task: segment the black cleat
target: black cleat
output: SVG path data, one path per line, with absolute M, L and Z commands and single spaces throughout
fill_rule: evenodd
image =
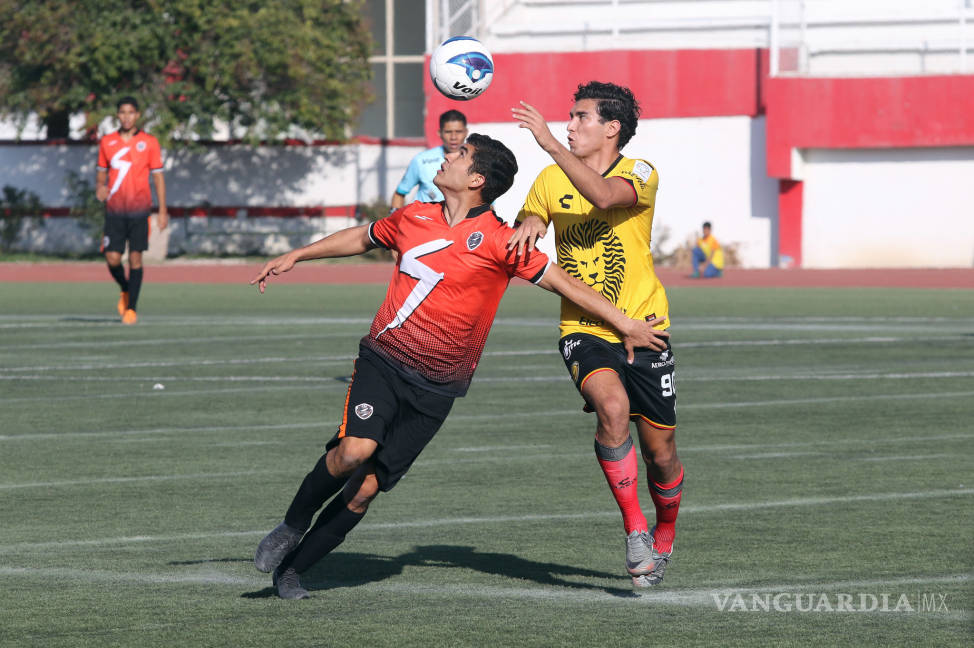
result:
M 257 549 L 254 560 L 255 565 L 258 570 L 265 573 L 269 573 L 275 570 L 281 563 L 286 555 L 292 551 L 300 542 L 304 533 L 289 526 L 282 522 L 261 541 Z
M 310 593 L 301 586 L 298 574 L 294 568 L 288 568 L 282 572 L 278 569 L 274 571 L 273 578 L 273 585 L 277 591 L 278 596 L 283 599 L 305 599 L 310 597 Z

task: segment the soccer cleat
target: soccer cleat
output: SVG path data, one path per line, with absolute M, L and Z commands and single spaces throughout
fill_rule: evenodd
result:
M 672 552 L 663 552 L 657 551 L 652 543 L 653 534 L 656 527 L 654 526 L 649 533 L 651 544 L 651 568 L 646 572 L 638 575 L 633 574 L 632 579 L 634 588 L 645 588 L 657 585 L 662 582 L 666 566 L 670 559 Z
M 126 325 L 133 325 L 137 323 L 137 315 L 136 311 L 131 309 L 127 309 L 124 313 L 122 317 L 122 323 Z
M 257 569 L 262 572 L 269 573 L 275 570 L 281 563 L 285 557 L 289 553 L 300 543 L 303 533 L 290 527 L 283 522 L 273 529 L 260 543 L 255 554 L 254 562 Z
M 124 316 L 128 309 L 129 301 L 129 293 L 124 291 L 120 293 L 120 297 L 117 306 L 118 313 L 120 317 Z
M 309 592 L 301 586 L 298 573 L 294 569 L 289 567 L 285 571 L 275 570 L 273 576 L 273 585 L 277 591 L 279 597 L 283 599 L 305 599 L 310 597 Z
M 637 576 L 647 574 L 652 570 L 653 564 L 653 539 L 651 534 L 646 531 L 634 530 L 628 534 L 626 541 L 626 567 L 628 572 L 633 576 Z

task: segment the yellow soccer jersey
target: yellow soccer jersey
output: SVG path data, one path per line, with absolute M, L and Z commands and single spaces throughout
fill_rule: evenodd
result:
M 634 205 L 597 209 L 575 188 L 560 167 L 553 164 L 542 171 L 535 181 L 518 216 L 518 222 L 530 215 L 538 215 L 545 223 L 553 221 L 558 264 L 568 272 L 594 288 L 629 316 L 635 319 L 660 317 L 667 318 L 658 328 L 668 328 L 668 302 L 664 289 L 656 275 L 650 250 L 651 233 L 659 178 L 656 169 L 646 161 L 620 156 L 603 175 L 622 178 L 634 187 Z M 578 332 L 592 334 L 611 342 L 621 341 L 615 329 L 592 316 L 566 299 L 561 300 L 561 336 Z

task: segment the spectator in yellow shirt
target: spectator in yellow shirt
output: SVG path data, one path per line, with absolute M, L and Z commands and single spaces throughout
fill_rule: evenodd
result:
M 702 228 L 702 237 L 697 240 L 697 246 L 692 250 L 693 271 L 692 278 L 712 278 L 721 277 L 724 266 L 724 255 L 719 243 L 711 232 L 711 222 L 704 222 Z

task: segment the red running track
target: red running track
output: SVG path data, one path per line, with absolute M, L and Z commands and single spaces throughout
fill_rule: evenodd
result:
M 974 269 L 858 269 L 854 270 L 758 269 L 728 269 L 723 277 L 715 279 L 690 279 L 685 272 L 658 267 L 658 275 L 665 286 L 802 287 L 888 287 L 911 288 L 974 289 Z M 259 270 L 261 264 L 229 263 L 191 263 L 170 261 L 156 265 L 146 264 L 146 281 L 160 283 L 247 283 Z M 292 283 L 379 284 L 388 282 L 394 267 L 391 263 L 347 264 L 305 263 L 283 276 L 272 278 L 271 282 Z M 0 263 L 0 282 L 98 282 L 111 280 L 103 262 L 70 263 Z

